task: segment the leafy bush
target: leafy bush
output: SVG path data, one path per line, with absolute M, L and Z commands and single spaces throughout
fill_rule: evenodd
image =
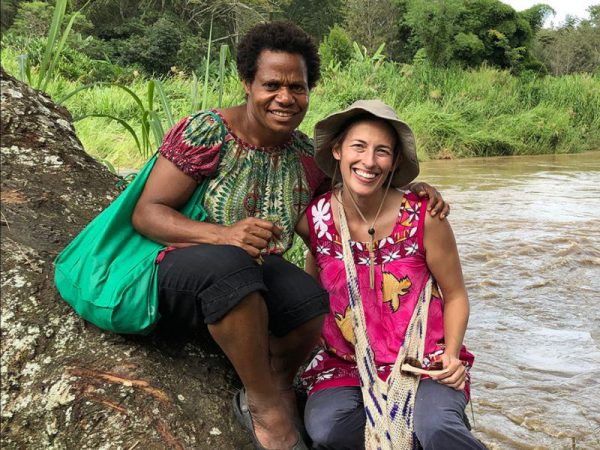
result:
M 205 59 L 208 44 L 206 40 L 201 37 L 188 35 L 182 41 L 176 55 L 176 66 L 179 68 L 183 68 L 195 70 L 199 73 L 202 73 L 201 66 L 203 59 Z M 215 48 L 211 53 L 211 60 L 215 60 L 217 55 L 214 52 Z
M 47 35 L 51 24 L 55 6 L 47 2 L 39 1 L 21 3 L 18 7 L 14 21 L 10 29 L 11 33 L 18 36 L 35 37 L 41 37 Z M 79 13 L 73 25 L 73 31 L 77 33 L 87 33 L 93 28 L 93 24 L 81 13 Z M 65 15 L 65 24 L 69 21 L 73 13 Z
M 55 70 L 56 74 L 68 80 L 84 84 L 100 81 L 109 81 L 129 83 L 135 78 L 136 68 L 116 65 L 105 59 L 99 60 L 91 58 L 75 47 L 85 48 L 88 43 L 93 42 L 92 37 L 79 42 L 74 46 L 66 46 L 63 50 Z M 13 35 L 12 30 L 3 37 L 3 47 L 9 47 L 18 54 L 26 55 L 29 63 L 35 71 L 39 66 L 42 60 L 47 41 L 46 37 L 37 37 L 29 38 Z
M 351 59 L 354 51 L 350 37 L 346 31 L 338 25 L 335 24 L 319 46 L 319 53 L 321 57 L 322 67 L 328 67 L 339 63 L 341 66 L 345 66 Z
M 118 59 L 123 64 L 138 64 L 149 74 L 163 73 L 168 73 L 171 67 L 178 64 L 177 56 L 182 40 L 182 34 L 180 31 L 180 24 L 176 22 L 168 17 L 161 17 L 149 27 L 145 27 L 142 34 L 135 34 L 120 43 Z

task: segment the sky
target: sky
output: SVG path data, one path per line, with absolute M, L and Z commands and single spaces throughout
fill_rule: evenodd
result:
M 600 0 L 500 0 L 504 3 L 511 5 L 515 10 L 519 11 L 524 10 L 536 4 L 541 3 L 547 4 L 553 8 L 557 13 L 555 17 L 549 19 L 545 24 L 546 27 L 550 26 L 552 21 L 556 26 L 563 21 L 566 15 L 573 15 L 582 18 L 588 18 L 589 16 L 586 10 L 591 5 L 600 3 Z

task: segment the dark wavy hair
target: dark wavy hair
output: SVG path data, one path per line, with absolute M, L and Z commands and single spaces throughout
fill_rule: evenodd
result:
M 237 48 L 237 69 L 242 80 L 250 83 L 254 81 L 257 69 L 257 61 L 262 51 L 267 50 L 298 54 L 302 56 L 306 64 L 309 90 L 314 87 L 320 77 L 320 60 L 316 44 L 308 34 L 299 27 L 291 22 L 277 21 L 257 25 L 250 29 L 242 39 Z

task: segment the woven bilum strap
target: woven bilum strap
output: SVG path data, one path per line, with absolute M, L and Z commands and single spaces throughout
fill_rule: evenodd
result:
M 418 446 L 413 430 L 414 403 L 420 375 L 403 373 L 400 369 L 406 357 L 422 360 L 423 355 L 429 305 L 431 296 L 432 280 L 430 275 L 425 288 L 421 292 L 406 332 L 404 340 L 387 382 L 379 379 L 372 348 L 369 342 L 362 301 L 351 245 L 351 240 L 343 205 L 338 206 L 340 231 L 343 248 L 343 259 L 345 265 L 354 332 L 356 361 L 361 382 L 361 386 L 366 415 L 365 446 L 366 450 L 410 450 Z

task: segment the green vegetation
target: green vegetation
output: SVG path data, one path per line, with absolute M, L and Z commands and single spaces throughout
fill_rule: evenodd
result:
M 600 4 L 589 7 L 590 19 L 582 20 L 569 16 L 566 21 L 558 27 L 553 29 L 540 29 L 533 44 L 532 52 L 545 66 L 552 75 L 558 76 L 573 73 L 587 72 L 591 73 L 599 71 L 600 63 Z
M 353 57 L 343 69 L 332 67 L 324 71 L 323 78 L 311 96 L 311 107 L 301 128 L 309 135 L 317 120 L 357 99 L 378 97 L 395 106 L 402 116 L 415 130 L 421 159 L 521 154 L 576 152 L 600 147 L 600 77 L 586 74 L 564 76 L 559 78 L 515 77 L 508 72 L 493 68 L 463 69 L 436 69 L 427 64 L 401 65 L 390 62 L 358 61 Z M 123 127 L 102 117 L 95 117 L 76 122 L 77 132 L 87 150 L 96 157 L 107 160 L 117 167 L 138 167 L 146 156 L 138 151 L 135 141 Z M 127 121 L 141 133 L 140 114 L 144 114 L 134 97 L 117 86 L 99 85 L 78 93 L 64 102 L 75 118 L 88 115 L 112 115 Z M 192 104 L 193 79 L 175 75 L 161 82 L 173 117 L 177 120 L 193 111 Z M 234 73 L 229 71 L 224 78 L 222 105 L 232 105 L 243 101 L 243 90 Z M 48 85 L 48 90 L 56 101 L 78 87 L 78 83 L 60 77 Z M 128 87 L 140 98 L 147 99 L 149 80 L 139 77 Z M 216 105 L 220 99 L 216 76 L 206 92 L 206 105 Z M 2 64 L 9 72 L 17 73 L 16 55 L 7 51 L 2 57 Z M 166 118 L 165 108 L 157 99 L 153 107 L 161 118 Z
M 90 2 L 71 0 L 69 10 L 66 0 L 25 2 L 12 0 L 2 2 L 2 65 L 12 74 L 43 89 L 69 109 L 76 120 L 76 130 L 88 152 L 116 168 L 135 168 L 141 165 L 175 121 L 201 108 L 233 105 L 242 102 L 244 97 L 230 51 L 239 33 L 264 18 L 290 18 L 303 25 L 320 41 L 324 77 L 311 95 L 311 107 L 301 129 L 310 135 L 316 120 L 360 98 L 380 98 L 393 105 L 416 132 L 420 159 L 584 151 L 600 148 L 600 6 L 591 7 L 589 20 L 571 19 L 557 29 L 542 29 L 541 25 L 552 9 L 541 4 L 520 13 L 496 0 L 369 0 L 368 4 L 351 0 L 281 1 L 249 0 L 244 2 L 214 1 L 144 0 L 140 2 L 109 0 Z M 312 23 L 309 17 L 324 17 L 322 23 Z M 380 22 L 390 26 L 375 27 Z

